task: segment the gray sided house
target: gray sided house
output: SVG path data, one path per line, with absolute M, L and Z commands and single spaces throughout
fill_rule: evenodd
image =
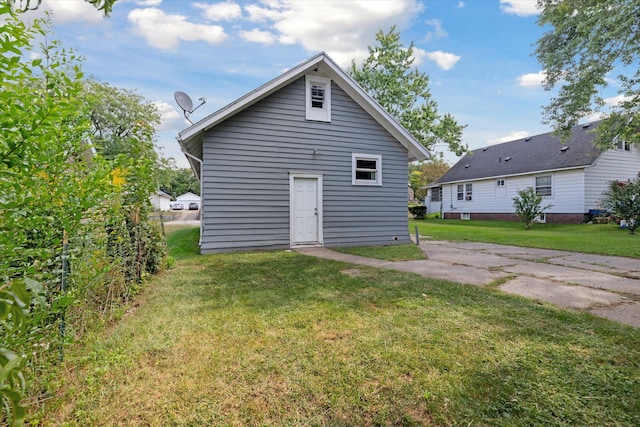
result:
M 202 253 L 263 249 L 278 249 L 305 246 L 340 246 L 409 243 L 407 216 L 407 184 L 408 162 L 427 158 L 428 154 L 423 147 L 332 60 L 324 53 L 320 53 L 181 132 L 177 139 L 201 183 L 202 217 L 200 249 Z
M 612 181 L 635 179 L 640 169 L 640 149 L 618 140 L 616 149 L 602 150 L 594 147 L 594 130 L 600 122 L 575 126 L 568 140 L 563 143 L 552 133 L 537 135 L 475 150 L 467 154 L 436 182 L 428 186 L 427 208 L 429 212 L 441 212 L 446 219 L 518 220 L 513 205 L 513 200 L 519 190 L 531 187 L 543 198 L 543 205 L 553 205 L 540 220 L 550 222 L 578 223 L 602 210 L 602 200 Z

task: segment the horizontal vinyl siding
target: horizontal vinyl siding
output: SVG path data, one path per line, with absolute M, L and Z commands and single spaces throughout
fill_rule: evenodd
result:
M 323 178 L 323 234 L 325 246 L 371 245 L 409 242 L 407 222 L 407 150 L 391 136 L 332 81 L 332 119 L 330 123 L 307 121 L 305 117 L 305 87 L 303 77 L 209 131 L 203 136 L 204 168 L 202 190 L 204 203 L 203 220 L 202 252 L 257 249 L 289 248 L 289 172 L 320 173 Z M 382 186 L 352 186 L 352 153 L 382 154 Z
M 594 165 L 586 170 L 585 177 L 586 186 L 585 205 L 585 211 L 592 209 L 600 209 L 602 200 L 607 196 L 602 195 L 609 190 L 609 186 L 612 181 L 619 180 L 624 181 L 636 178 L 640 170 L 640 150 L 634 146 L 630 152 L 615 150 L 610 150 L 603 153 L 596 161 Z
M 457 201 L 457 184 L 443 185 L 443 212 L 452 213 L 462 212 L 477 213 L 514 213 L 513 200 L 519 190 L 529 187 L 535 187 L 535 176 L 548 174 L 539 174 L 499 178 L 505 181 L 505 187 L 502 192 L 496 185 L 497 179 L 470 181 L 473 185 L 473 201 Z M 545 212 L 554 213 L 583 213 L 584 199 L 584 172 L 581 168 L 576 170 L 552 172 L 552 196 L 543 198 L 543 206 L 549 204 L 554 205 Z

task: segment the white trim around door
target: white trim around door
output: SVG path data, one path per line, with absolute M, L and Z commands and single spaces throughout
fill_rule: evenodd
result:
M 322 174 L 298 172 L 289 172 L 290 200 L 290 247 L 311 246 L 323 246 L 323 197 L 322 193 L 323 185 L 323 179 Z

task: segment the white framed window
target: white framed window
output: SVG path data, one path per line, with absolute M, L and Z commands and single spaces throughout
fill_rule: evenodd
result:
M 631 144 L 630 144 L 623 140 L 619 140 L 617 144 L 617 150 L 624 151 L 630 151 L 631 149 Z
M 472 199 L 472 185 L 473 184 L 470 183 L 466 184 L 458 184 L 457 187 L 457 200 L 464 201 L 471 201 Z
M 535 176 L 535 191 L 537 195 L 545 197 L 552 197 L 552 176 L 550 175 Z
M 442 201 L 442 187 L 431 188 L 431 194 L 430 200 L 433 202 L 438 202 Z
M 382 155 L 352 153 L 352 185 L 382 185 Z
M 539 223 L 546 223 L 546 213 L 542 213 L 542 214 L 536 216 L 533 220 L 534 222 Z
M 470 220 L 470 213 L 468 212 L 462 212 L 461 215 L 461 220 Z
M 305 77 L 306 93 L 306 119 L 308 120 L 330 122 L 331 120 L 331 79 L 313 75 L 308 75 Z

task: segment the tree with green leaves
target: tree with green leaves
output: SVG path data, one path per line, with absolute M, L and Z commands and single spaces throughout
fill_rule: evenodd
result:
M 158 161 L 159 157 L 155 150 L 156 130 L 160 123 L 160 116 L 155 105 L 134 91 L 112 86 L 106 83 L 89 80 L 84 83 L 83 97 L 86 107 L 86 112 L 91 122 L 91 140 L 97 152 L 109 160 L 113 160 L 119 155 L 124 155 L 130 158 L 139 158 L 143 157 Z
M 427 185 L 434 182 L 447 172 L 450 168 L 449 164 L 440 159 L 434 159 L 432 160 L 409 164 L 409 183 L 413 190 L 416 198 L 422 200 L 427 194 L 427 190 L 421 188 Z
M 43 0 L 0 0 L 10 6 L 12 10 L 18 13 L 24 12 L 28 10 L 34 10 L 38 8 L 41 4 Z M 84 0 L 84 1 L 93 5 L 97 9 L 103 11 L 104 15 L 107 16 L 111 13 L 113 6 L 118 0 Z
M 531 229 L 532 225 L 536 218 L 544 214 L 544 211 L 552 207 L 554 205 L 550 204 L 542 206 L 543 197 L 536 193 L 535 189 L 531 187 L 526 188 L 517 191 L 517 196 L 513 198 L 513 204 L 516 213 L 524 224 L 526 229 Z
M 640 58 L 640 41 L 638 25 L 640 13 L 640 2 L 636 0 L 610 0 L 604 1 L 582 0 L 538 0 L 539 7 L 542 11 L 538 21 L 538 25 L 552 27 L 538 40 L 535 53 L 546 74 L 545 89 L 550 90 L 559 86 L 559 92 L 545 109 L 545 122 L 553 125 L 563 138 L 569 137 L 571 129 L 579 120 L 601 109 L 605 104 L 601 91 L 610 85 L 611 80 L 617 78 L 619 103 L 611 111 L 597 130 L 596 145 L 602 148 L 613 148 L 618 138 L 640 146 L 640 69 L 638 65 Z
M 159 174 L 159 189 L 175 198 L 188 192 L 200 195 L 200 184 L 193 172 L 189 169 L 176 167 L 173 159 L 171 159 L 167 164 L 163 166 Z
M 607 198 L 603 202 L 603 206 L 611 211 L 612 214 L 620 219 L 624 220 L 631 234 L 635 234 L 635 231 L 640 223 L 640 179 L 625 182 L 615 181 L 611 183 L 610 191 L 606 193 Z
M 377 45 L 369 48 L 369 57 L 359 66 L 353 61 L 348 72 L 354 80 L 407 129 L 429 152 L 434 153 L 438 144 L 446 144 L 451 151 L 458 155 L 465 153 L 469 148 L 461 142 L 463 129 L 450 114 L 439 115 L 437 108 L 437 102 L 433 100 L 428 87 L 430 77 L 413 66 L 415 60 L 413 43 L 406 49 L 400 40 L 400 36 L 394 25 L 387 34 L 381 30 L 376 34 Z

